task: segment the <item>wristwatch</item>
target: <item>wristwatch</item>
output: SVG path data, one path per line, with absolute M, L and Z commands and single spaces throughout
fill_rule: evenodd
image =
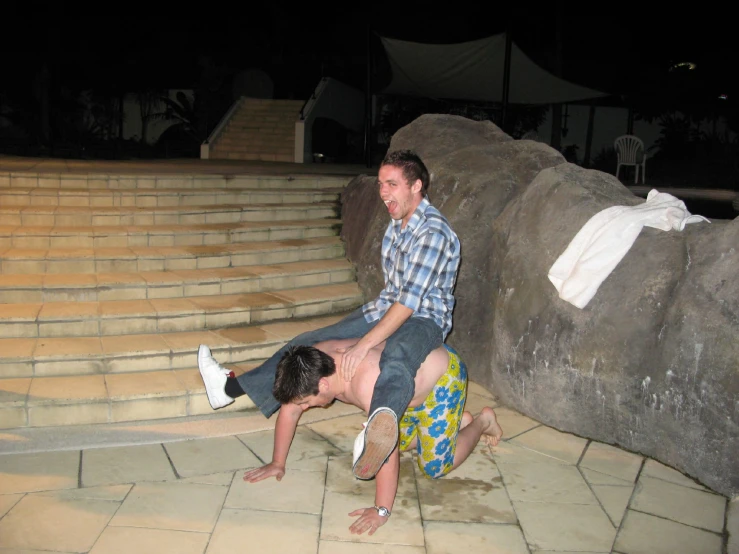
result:
M 387 508 L 381 506 L 377 506 L 375 505 L 374 507 L 377 511 L 379 516 L 384 517 L 388 517 L 392 514 L 391 513 Z

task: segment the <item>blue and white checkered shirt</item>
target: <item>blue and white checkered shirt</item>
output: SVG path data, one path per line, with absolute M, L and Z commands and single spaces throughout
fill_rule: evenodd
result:
M 394 303 L 398 302 L 414 311 L 413 317 L 424 317 L 432 319 L 442 330 L 445 339 L 452 327 L 452 313 L 455 303 L 453 293 L 460 261 L 460 242 L 445 217 L 424 197 L 406 225 L 405 229 L 401 229 L 402 220 L 391 220 L 384 236 L 382 244 L 382 260 L 385 286 L 378 298 L 362 306 L 367 322 L 379 320 Z

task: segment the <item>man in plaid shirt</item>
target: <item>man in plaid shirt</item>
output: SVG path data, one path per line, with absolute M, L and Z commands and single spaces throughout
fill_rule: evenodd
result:
M 276 366 L 289 347 L 300 345 L 310 346 L 325 340 L 359 338 L 356 343 L 343 351 L 338 371 L 348 382 L 369 351 L 382 342 L 387 341 L 380 360 L 380 375 L 375 386 L 366 427 L 356 439 L 353 472 L 358 479 L 370 479 L 377 473 L 397 445 L 398 435 L 398 417 L 403 415 L 414 393 L 414 380 L 417 370 L 430 352 L 441 345 L 451 329 L 455 300 L 453 295 L 460 259 L 459 240 L 446 219 L 427 199 L 426 193 L 430 180 L 428 170 L 416 154 L 408 150 L 390 152 L 383 161 L 378 173 L 379 193 L 391 218 L 382 243 L 382 258 L 385 287 L 377 298 L 358 309 L 336 324 L 299 335 L 260 366 L 235 378 L 227 377 L 228 372 L 217 363 L 205 345 L 200 346 L 198 362 L 211 406 L 215 409 L 228 405 L 238 396 L 247 393 L 267 418 L 281 407 L 272 394 Z M 281 422 L 278 414 L 275 433 L 280 433 Z

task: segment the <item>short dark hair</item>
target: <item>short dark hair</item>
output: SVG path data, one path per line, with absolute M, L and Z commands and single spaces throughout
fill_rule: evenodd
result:
M 381 166 L 390 165 L 401 169 L 404 177 L 411 185 L 417 180 L 421 180 L 422 184 L 421 194 L 426 197 L 428 187 L 430 182 L 430 178 L 428 170 L 423 162 L 417 154 L 411 150 L 397 150 L 388 153 L 382 161 Z
M 320 379 L 334 374 L 336 370 L 333 358 L 327 354 L 311 346 L 293 346 L 287 350 L 280 360 L 277 366 L 273 388 L 273 395 L 278 402 L 286 404 L 305 397 L 318 394 L 319 390 L 318 385 Z

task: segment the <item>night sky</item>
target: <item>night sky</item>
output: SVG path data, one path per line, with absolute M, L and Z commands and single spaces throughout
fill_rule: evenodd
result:
M 46 61 L 57 84 L 74 88 L 196 88 L 206 59 L 225 75 L 256 67 L 268 72 L 275 85 L 275 98 L 306 98 L 324 73 L 358 87 L 364 88 L 367 22 L 381 35 L 412 41 L 445 43 L 475 39 L 505 31 L 507 12 L 499 6 L 486 3 L 484 8 L 468 2 L 445 3 L 440 9 L 421 2 L 392 3 L 375 2 L 365 7 L 348 3 L 341 9 L 318 3 L 305 3 L 295 9 L 279 3 L 258 9 L 251 3 L 242 5 L 243 14 L 237 15 L 223 4 L 217 4 L 218 14 L 200 14 L 200 9 L 172 8 L 168 16 L 150 14 L 143 9 L 119 5 L 117 15 L 72 17 L 68 15 L 33 17 L 7 18 L 0 38 L 4 55 L 0 92 L 13 95 L 29 89 L 38 68 Z M 693 7 L 685 11 L 676 10 L 645 13 L 644 3 L 614 2 L 598 6 L 600 15 L 592 15 L 570 2 L 562 4 L 563 76 L 573 82 L 614 93 L 642 92 L 659 96 L 674 85 L 667 70 L 672 63 L 686 61 L 697 63 L 697 70 L 679 86 L 694 87 L 705 99 L 727 94 L 735 101 L 735 33 L 729 15 L 713 8 Z M 549 2 L 545 7 L 512 13 L 513 39 L 530 57 L 547 69 L 554 67 L 556 2 Z M 381 52 L 378 40 L 373 47 Z

